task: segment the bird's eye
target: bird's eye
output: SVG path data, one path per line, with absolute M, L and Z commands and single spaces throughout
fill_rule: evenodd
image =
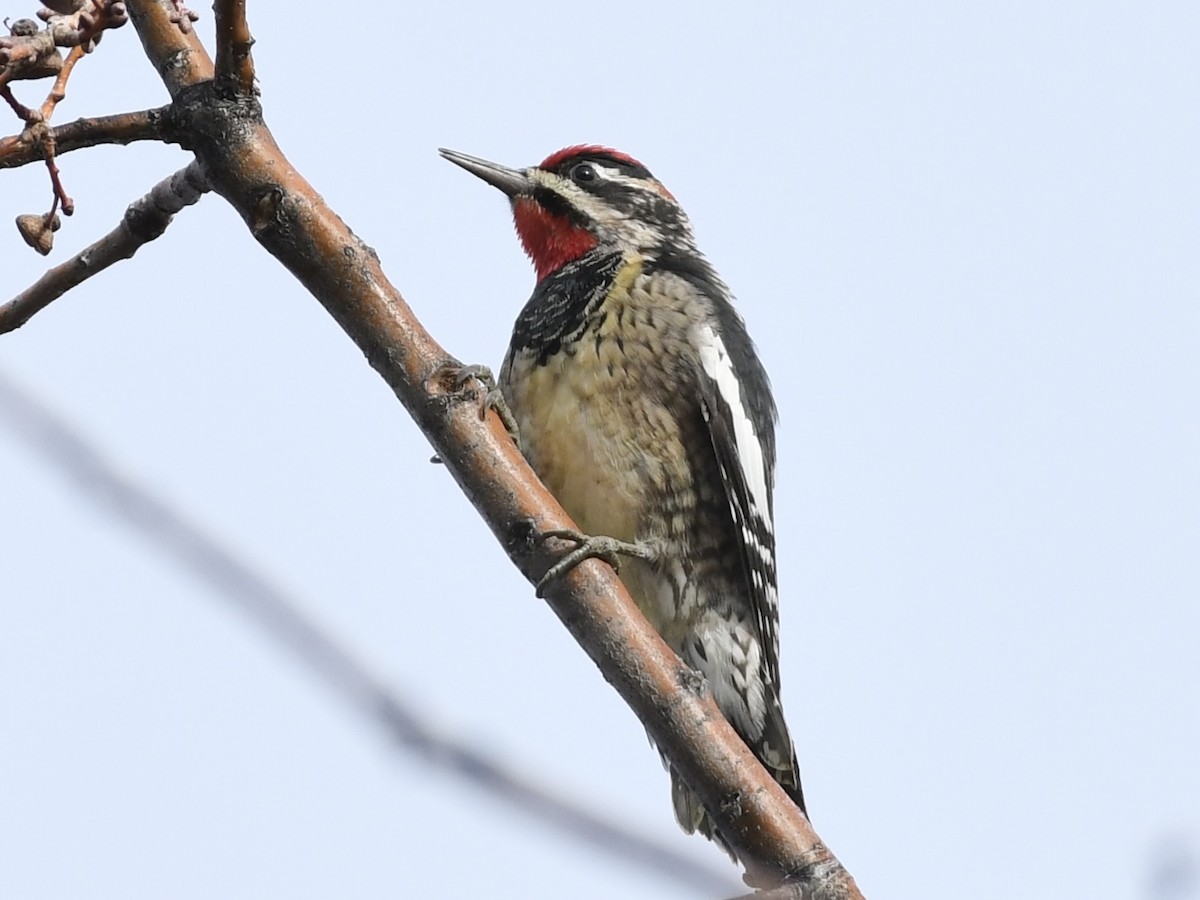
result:
M 571 176 L 574 181 L 581 184 L 595 181 L 597 177 L 595 169 L 590 163 L 583 162 L 575 165 L 571 171 Z

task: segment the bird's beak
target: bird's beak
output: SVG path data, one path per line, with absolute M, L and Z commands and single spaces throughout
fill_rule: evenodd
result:
M 506 167 L 493 162 L 448 149 L 440 148 L 439 152 L 442 157 L 473 174 L 502 191 L 511 198 L 532 192 L 532 184 L 524 171 Z

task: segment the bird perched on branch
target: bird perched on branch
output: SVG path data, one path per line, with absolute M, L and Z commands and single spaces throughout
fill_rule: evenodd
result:
M 536 270 L 537 285 L 517 320 L 497 384 L 517 427 L 522 453 L 583 533 L 559 534 L 577 545 L 548 572 L 543 584 L 587 557 L 626 558 L 619 574 L 642 611 L 680 658 L 704 675 L 727 720 L 802 810 L 804 803 L 795 753 L 780 703 L 778 612 L 773 506 L 776 411 L 769 382 L 726 286 L 696 246 L 690 222 L 670 192 L 633 157 L 604 147 L 580 145 L 554 153 L 537 166 L 517 170 L 450 150 L 440 154 L 508 195 L 519 237 Z M 699 800 L 672 769 L 672 795 L 679 824 L 724 844 Z

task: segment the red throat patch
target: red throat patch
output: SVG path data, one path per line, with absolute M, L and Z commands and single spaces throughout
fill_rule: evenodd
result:
M 586 229 L 571 223 L 566 217 L 552 214 L 530 197 L 518 197 L 513 202 L 513 213 L 517 232 L 524 247 L 534 264 L 539 281 L 568 263 L 579 258 L 597 246 L 598 240 Z

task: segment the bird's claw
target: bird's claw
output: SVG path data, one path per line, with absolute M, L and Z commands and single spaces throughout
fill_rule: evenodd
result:
M 461 391 L 470 380 L 479 380 L 489 391 L 496 388 L 496 380 L 490 367 L 480 364 L 469 364 L 458 368 L 454 375 L 453 382 L 455 389 Z
M 469 381 L 475 380 L 481 383 L 486 390 L 480 409 L 480 420 L 485 419 L 489 410 L 495 411 L 515 444 L 519 445 L 519 427 L 502 393 L 490 368 L 480 364 L 470 364 L 460 368 L 455 375 L 453 382 L 456 391 L 462 392 Z
M 537 583 L 536 594 L 539 598 L 543 596 L 546 587 L 585 560 L 593 558 L 606 562 L 618 573 L 620 569 L 620 556 L 627 556 L 649 560 L 652 554 L 644 544 L 633 543 L 602 535 L 588 535 L 575 529 L 551 529 L 538 534 L 538 540 L 543 543 L 552 538 L 572 543 L 576 546 L 561 557 L 551 566 Z

